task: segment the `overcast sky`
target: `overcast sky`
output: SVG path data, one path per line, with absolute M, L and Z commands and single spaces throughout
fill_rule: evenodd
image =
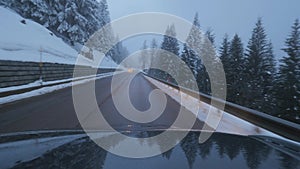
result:
M 281 57 L 285 54 L 280 50 L 284 45 L 285 39 L 291 30 L 291 26 L 296 18 L 300 18 L 300 0 L 286 0 L 288 1 L 280 0 L 209 0 L 205 1 L 199 0 L 107 0 L 112 21 L 113 20 L 133 13 L 146 12 L 162 12 L 172 14 L 186 19 L 192 21 L 196 12 L 198 12 L 201 26 L 203 31 L 209 28 L 212 28 L 216 36 L 216 45 L 219 46 L 225 33 L 228 33 L 231 38 L 236 32 L 242 37 L 245 47 L 250 37 L 252 30 L 258 17 L 262 17 L 263 21 L 268 36 L 272 41 L 277 59 Z M 139 43 L 140 47 L 143 43 Z M 129 48 L 131 50 L 135 47 Z

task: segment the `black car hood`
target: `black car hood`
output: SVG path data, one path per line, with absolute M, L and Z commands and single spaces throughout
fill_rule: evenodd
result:
M 245 168 L 258 169 L 273 169 L 277 168 L 292 169 L 300 168 L 300 149 L 298 145 L 294 144 L 287 144 L 283 141 L 278 140 L 268 137 L 239 136 L 219 133 L 214 133 L 205 143 L 199 144 L 198 140 L 200 132 L 192 131 L 172 149 L 157 156 L 146 158 L 128 158 L 115 155 L 103 149 L 93 142 L 89 137 L 82 133 L 72 134 L 66 135 L 66 133 L 62 136 L 51 133 L 51 138 L 56 138 L 60 141 L 65 140 L 58 146 L 47 150 L 34 158 L 23 160 L 21 159 L 9 167 L 15 168 L 55 168 L 88 169 L 92 168 L 99 169 L 111 169 L 122 168 L 126 169 L 169 168 L 188 169 L 197 168 L 236 168 L 241 169 Z M 129 134 L 133 137 L 147 137 L 157 135 L 161 131 L 140 131 Z M 111 138 L 106 138 L 102 141 L 111 141 L 115 144 L 123 140 L 114 140 L 113 133 Z M 157 142 L 147 143 L 142 145 L 152 145 L 161 146 L 159 139 Z M 6 157 L 2 155 L 1 160 L 4 164 L 6 160 L 9 161 L 9 156 Z M 24 141 L 19 138 L 13 142 L 20 142 L 19 146 Z M 14 140 L 14 137 L 5 137 L 6 141 L 10 139 Z M 0 148 L 0 154 L 4 147 Z M 19 149 L 15 149 L 17 155 Z M 181 131 L 174 131 L 175 134 Z M 42 137 L 48 136 L 45 133 Z M 8 168 L 8 165 L 1 165 Z M 0 137 L 0 141 L 4 139 Z

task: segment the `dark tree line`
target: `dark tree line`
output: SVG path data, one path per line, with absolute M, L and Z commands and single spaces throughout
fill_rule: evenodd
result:
M 296 119 L 298 123 L 300 120 L 300 24 L 298 18 L 292 26 L 292 30 L 289 36 L 285 42 L 285 46 L 283 50 L 287 55 L 280 60 L 280 64 L 279 71 L 276 78 L 276 95 L 279 111 L 277 112 L 277 116 L 286 118 L 291 119 Z
M 286 40 L 283 50 L 287 55 L 281 59 L 277 65 L 273 51 L 273 46 L 271 41 L 268 37 L 261 18 L 258 18 L 247 45 L 245 47 L 240 36 L 236 33 L 232 39 L 225 35 L 218 54 L 219 60 L 222 62 L 225 73 L 227 86 L 227 100 L 234 103 L 276 116 L 284 118 L 295 122 L 300 123 L 300 24 L 298 18 L 292 27 L 292 31 Z M 193 25 L 181 52 L 176 39 L 169 36 L 176 36 L 174 24 L 168 28 L 162 42 L 160 48 L 179 56 L 184 63 L 188 66 L 196 79 L 200 92 L 211 94 L 211 83 L 206 69 L 200 55 L 207 55 L 210 50 L 202 50 L 204 53 L 197 53 L 193 49 L 198 47 L 215 49 L 214 40 L 215 36 L 211 28 L 205 34 L 210 43 L 206 43 L 201 34 L 196 30 L 200 28 L 200 22 L 196 13 L 194 20 Z M 188 72 L 183 72 L 172 64 L 169 60 L 165 60 L 163 56 L 160 56 L 156 64 L 164 64 L 168 71 L 175 71 L 179 75 L 183 76 Z M 149 72 L 165 80 L 170 80 L 166 72 L 154 71 Z M 210 60 L 211 63 L 206 66 L 214 66 L 215 60 Z M 189 80 L 186 80 L 186 86 L 188 86 Z M 192 46 L 194 44 L 201 44 L 201 45 Z
M 297 19 L 292 27 L 292 31 L 285 43 L 285 46 L 282 50 L 287 54 L 279 61 L 279 67 L 277 68 L 272 44 L 270 40 L 268 39 L 261 19 L 259 18 L 252 32 L 252 35 L 245 50 L 243 49 L 243 45 L 239 36 L 236 34 L 230 42 L 227 35 L 224 36 L 223 42 L 220 48 L 220 57 L 222 61 L 226 75 L 227 83 L 227 100 L 257 110 L 293 121 L 299 123 L 300 109 L 300 78 L 299 74 L 300 70 L 300 31 L 299 20 Z

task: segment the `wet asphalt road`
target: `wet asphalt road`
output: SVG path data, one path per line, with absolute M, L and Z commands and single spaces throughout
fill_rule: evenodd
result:
M 53 130 L 76 129 L 82 129 L 74 109 L 72 94 L 72 88 L 68 87 L 54 92 L 30 98 L 4 105 L 0 105 L 0 133 L 6 133 L 37 130 Z M 165 129 L 170 127 L 177 117 L 180 106 L 178 103 L 168 96 L 166 108 L 162 114 L 158 118 L 151 122 L 147 123 L 138 123 L 124 118 L 117 110 L 112 99 L 112 95 L 117 97 L 127 91 L 126 90 L 126 85 L 129 85 L 129 96 L 132 103 L 137 110 L 144 111 L 150 108 L 150 104 L 148 100 L 149 94 L 156 87 L 145 79 L 141 73 L 135 76 L 132 82 L 128 82 L 128 77 L 133 75 L 127 73 L 123 73 L 115 76 L 119 84 L 117 88 L 111 91 L 111 85 L 112 77 L 106 77 L 95 81 L 95 88 L 96 100 L 104 118 L 114 129 L 121 130 L 136 130 L 159 129 Z M 104 130 L 108 129 L 101 120 L 94 117 L 94 113 L 86 112 L 86 116 L 82 122 L 88 125 L 89 129 Z M 185 124 L 188 124 L 194 116 L 191 112 L 185 110 L 185 117 L 180 126 L 174 128 L 185 128 Z M 194 129 L 201 129 L 204 123 L 198 120 L 194 124 Z M 85 87 L 89 82 L 87 83 L 78 85 L 78 87 Z M 156 104 L 160 104 L 159 100 Z

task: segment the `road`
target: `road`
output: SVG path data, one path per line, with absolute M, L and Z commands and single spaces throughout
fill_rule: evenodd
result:
M 0 105 L 0 133 L 8 133 L 24 131 L 41 130 L 53 130 L 76 129 L 82 129 L 74 109 L 72 94 L 72 88 L 70 87 L 50 93 L 22 100 L 4 105 Z M 115 129 L 120 130 L 132 130 L 159 129 L 169 128 L 177 117 L 180 105 L 167 95 L 167 101 L 166 108 L 164 111 L 158 118 L 151 122 L 147 123 L 138 123 L 127 119 L 119 113 L 114 104 L 112 96 L 117 97 L 127 92 L 126 89 L 126 85 L 129 85 L 129 92 L 130 100 L 136 109 L 142 111 L 146 110 L 151 106 L 148 100 L 149 94 L 153 89 L 157 89 L 155 86 L 145 79 L 142 74 L 138 74 L 131 82 L 126 82 L 131 73 L 122 73 L 115 76 L 118 82 L 119 87 L 111 92 L 111 87 L 112 77 L 106 77 L 95 81 L 95 89 L 96 99 L 103 116 L 108 123 Z M 90 129 L 104 130 L 106 129 L 105 124 L 92 116 L 90 112 L 86 112 L 86 116 L 84 123 L 90 124 Z M 185 123 L 191 123 L 187 120 L 193 118 L 194 114 L 185 110 Z M 194 129 L 201 129 L 204 123 L 198 120 L 194 124 Z M 79 86 L 82 87 L 92 82 L 88 82 Z M 182 124 L 179 128 L 185 128 Z

